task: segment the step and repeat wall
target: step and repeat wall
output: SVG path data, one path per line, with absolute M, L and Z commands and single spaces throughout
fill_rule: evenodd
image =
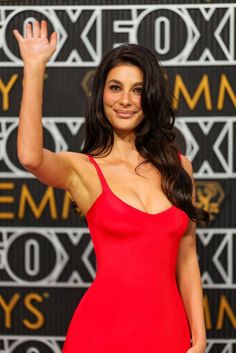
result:
M 17 27 L 21 32 L 28 21 L 45 19 L 48 23 L 50 33 L 55 30 L 58 34 L 58 46 L 46 69 L 44 83 L 43 119 L 44 135 L 44 147 L 54 151 L 80 151 L 84 141 L 84 111 L 88 90 L 88 84 L 103 54 L 108 50 L 126 42 L 143 44 L 156 51 L 169 76 L 170 84 L 177 101 L 173 104 L 177 111 L 175 128 L 182 151 L 192 161 L 197 193 L 197 204 L 211 213 L 211 222 L 209 227 L 197 227 L 197 249 L 204 293 L 204 306 L 208 345 L 207 352 L 236 352 L 236 268 L 235 264 L 236 242 L 236 184 L 236 132 L 236 77 L 235 73 L 236 55 L 235 39 L 236 27 L 236 4 L 228 2 L 211 2 L 193 1 L 181 3 L 166 1 L 135 1 L 0 1 L 0 287 L 0 352 L 56 353 L 61 351 L 65 336 L 72 314 L 96 276 L 96 259 L 86 219 L 82 219 L 73 211 L 70 196 L 64 191 L 50 187 L 40 182 L 23 168 L 17 159 L 16 144 L 18 118 L 22 89 L 23 66 L 12 30 Z

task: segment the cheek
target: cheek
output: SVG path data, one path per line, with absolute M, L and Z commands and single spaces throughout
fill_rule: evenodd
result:
M 141 106 L 141 97 L 139 96 L 136 98 L 135 98 L 134 102 L 137 107 L 141 110 L 142 109 Z
M 118 97 L 115 97 L 112 93 L 106 92 L 104 92 L 103 97 L 104 106 L 105 105 L 111 106 L 116 102 L 117 98 Z

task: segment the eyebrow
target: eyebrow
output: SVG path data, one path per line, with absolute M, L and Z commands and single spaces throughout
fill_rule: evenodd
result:
M 113 79 L 111 80 L 109 80 L 108 83 L 113 82 L 118 83 L 116 84 L 121 84 L 122 86 L 122 84 L 119 80 Z M 141 82 L 135 82 L 133 85 L 133 86 L 138 85 L 144 84 L 143 83 L 143 81 L 139 81 Z

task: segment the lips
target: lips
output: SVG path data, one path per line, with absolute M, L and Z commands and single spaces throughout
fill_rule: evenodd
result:
M 115 110 L 115 111 L 117 114 L 118 115 L 121 117 L 128 117 L 136 113 L 136 111 L 124 110 Z

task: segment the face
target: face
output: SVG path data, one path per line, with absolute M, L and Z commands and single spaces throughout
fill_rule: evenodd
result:
M 105 114 L 115 130 L 132 131 L 137 126 L 138 126 L 143 118 L 143 113 L 141 107 L 141 94 L 143 82 L 143 74 L 141 69 L 135 65 L 127 64 L 121 64 L 111 69 L 107 76 L 103 93 L 103 105 Z

